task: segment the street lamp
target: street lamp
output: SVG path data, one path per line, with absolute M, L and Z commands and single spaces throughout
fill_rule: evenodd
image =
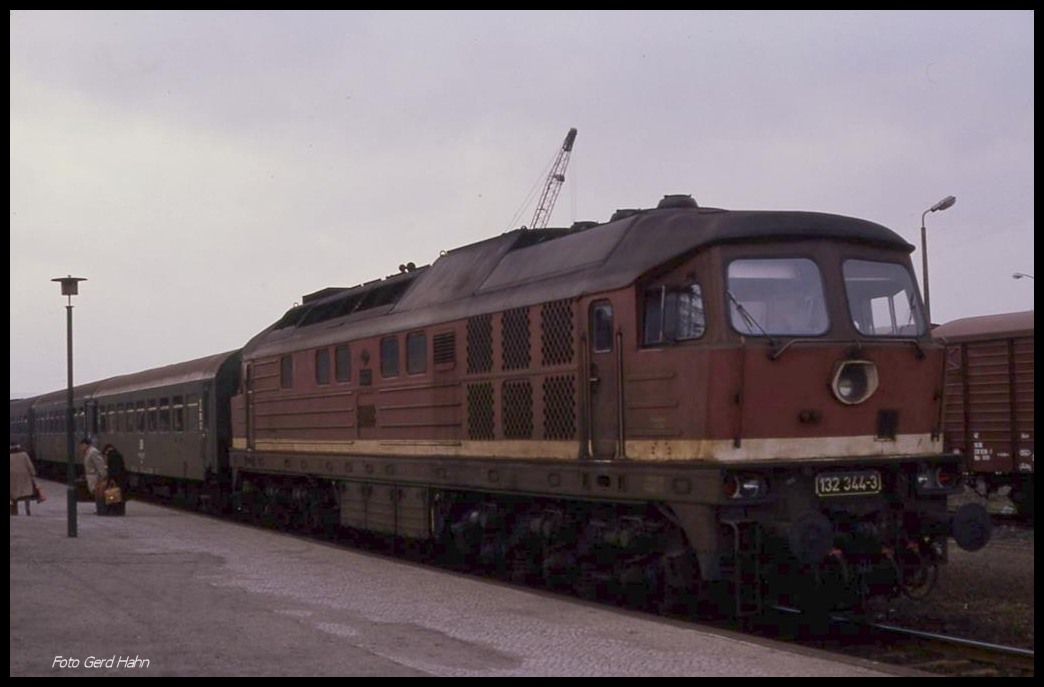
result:
M 1012 275 L 1012 278 L 1017 280 L 1023 278 L 1028 278 L 1032 280 L 1034 279 L 1033 275 L 1017 272 Z
M 921 233 L 922 243 L 923 287 L 924 295 L 925 315 L 930 328 L 931 325 L 929 290 L 928 263 L 926 241 L 925 217 L 928 213 L 944 210 L 954 205 L 956 201 L 956 197 L 951 195 L 941 200 L 923 213 L 922 214 Z
M 77 499 L 75 481 L 75 460 L 73 392 L 73 352 L 72 307 L 71 300 L 72 296 L 78 294 L 78 282 L 87 280 L 83 278 L 74 278 L 70 275 L 64 278 L 55 278 L 51 280 L 61 284 L 61 294 L 68 297 L 67 312 L 67 412 L 66 417 L 68 462 L 67 467 L 67 487 L 68 537 L 73 538 L 77 536 Z

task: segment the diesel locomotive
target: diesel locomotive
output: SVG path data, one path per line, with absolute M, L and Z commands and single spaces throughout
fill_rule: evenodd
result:
M 713 590 L 726 593 L 737 615 L 757 614 L 769 603 L 849 607 L 876 593 L 923 594 L 934 582 L 951 536 L 966 550 L 982 548 L 990 536 L 990 519 L 978 505 L 947 513 L 946 497 L 960 489 L 960 458 L 943 452 L 944 348 L 931 338 L 909 260 L 913 247 L 895 233 L 869 221 L 820 213 L 732 211 L 699 206 L 691 196 L 674 194 L 651 209 L 618 210 L 608 222 L 510 232 L 444 253 L 430 266 L 403 265 L 397 275 L 348 288 L 331 287 L 311 294 L 237 351 L 189 368 L 203 368 L 178 395 L 168 374 L 142 373 L 130 383 L 82 387 L 83 423 L 101 441 L 134 446 L 128 466 L 145 484 L 183 492 L 196 501 L 270 521 L 316 528 L 339 526 L 419 540 L 523 578 L 591 585 L 671 605 Z M 227 443 L 200 439 L 207 433 L 228 436 Z M 173 435 L 197 433 L 177 446 Z

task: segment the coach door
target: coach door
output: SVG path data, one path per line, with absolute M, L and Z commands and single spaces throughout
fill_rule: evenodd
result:
M 244 398 L 245 420 L 247 443 L 248 450 L 254 450 L 254 401 L 253 397 L 254 393 L 253 365 L 249 363 L 246 365 L 245 378 L 245 391 Z
M 622 452 L 618 444 L 619 430 L 619 374 L 617 357 L 619 342 L 616 333 L 612 303 L 606 299 L 590 304 L 588 321 L 589 373 L 588 377 L 589 391 L 588 397 L 591 439 L 590 450 L 594 460 L 609 460 L 619 457 Z

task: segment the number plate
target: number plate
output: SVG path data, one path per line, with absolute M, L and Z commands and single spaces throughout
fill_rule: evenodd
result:
M 877 494 L 881 492 L 882 484 L 879 472 L 875 470 L 821 473 L 815 477 L 815 487 L 816 495 L 820 497 Z

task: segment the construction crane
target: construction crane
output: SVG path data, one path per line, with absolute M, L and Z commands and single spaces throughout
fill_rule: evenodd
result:
M 577 133 L 577 128 L 570 128 L 559 151 L 549 174 L 530 226 L 531 229 L 542 229 L 547 226 L 562 185 L 565 180 L 565 173 Z

